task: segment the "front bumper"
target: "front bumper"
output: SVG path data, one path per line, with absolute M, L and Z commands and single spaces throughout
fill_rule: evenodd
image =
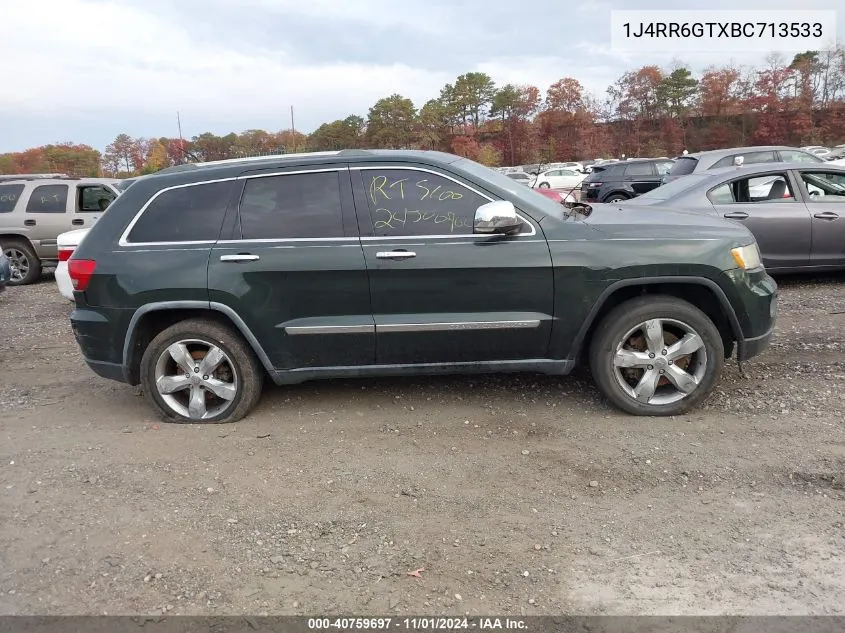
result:
M 723 273 L 731 280 L 727 290 L 731 304 L 735 307 L 735 313 L 741 333 L 737 338 L 737 358 L 741 361 L 747 360 L 760 354 L 768 348 L 774 333 L 777 317 L 779 292 L 776 282 L 764 270 L 748 272 L 736 269 Z

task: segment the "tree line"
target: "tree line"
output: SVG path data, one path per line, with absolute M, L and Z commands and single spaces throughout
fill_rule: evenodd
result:
M 164 167 L 188 161 L 204 161 L 267 154 L 362 148 L 410 148 L 440 150 L 465 156 L 491 166 L 586 159 L 616 156 L 672 156 L 683 152 L 753 144 L 820 145 L 845 143 L 845 49 L 839 45 L 829 50 L 799 53 L 790 60 L 774 52 L 762 67 L 713 66 L 696 76 L 679 61 L 666 68 L 651 64 L 622 74 L 600 99 L 588 92 L 577 78 L 565 77 L 550 85 L 543 94 L 537 86 L 508 84 L 498 87 L 491 76 L 476 71 L 463 74 L 419 107 L 403 95 L 393 94 L 378 100 L 364 116 L 356 114 L 323 124 L 308 135 L 289 130 L 274 132 L 254 129 L 220 136 L 207 132 L 185 140 L 166 137 L 149 139 L 120 134 L 101 153 L 89 146 L 70 143 L 50 145 L 0 156 L 0 173 L 61 172 L 77 175 L 104 174 L 122 176 L 152 173 Z

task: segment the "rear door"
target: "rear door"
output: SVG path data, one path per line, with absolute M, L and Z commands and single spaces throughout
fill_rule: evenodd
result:
M 526 223 L 520 235 L 500 236 L 473 234 L 474 210 L 494 199 L 478 188 L 442 170 L 427 167 L 387 164 L 352 168 L 362 240 L 368 271 L 377 338 L 377 363 L 381 365 L 413 365 L 525 360 L 546 358 L 554 312 L 553 272 L 549 250 L 538 224 L 523 214 Z
M 812 233 L 810 213 L 803 201 L 795 196 L 797 184 L 787 170 L 774 170 L 770 173 L 735 179 L 708 191 L 708 197 L 718 213 L 727 219 L 736 221 L 748 227 L 757 239 L 766 267 L 771 269 L 804 267 L 810 264 Z
M 32 188 L 25 209 L 24 226 L 29 229 L 28 236 L 35 245 L 38 256 L 43 259 L 57 259 L 57 235 L 69 229 L 69 212 L 73 202 L 69 183 L 36 185 Z
M 284 371 L 309 370 L 324 367 L 373 365 L 375 356 L 375 331 L 371 310 L 367 271 L 357 228 L 348 167 L 343 163 L 305 169 L 301 167 L 246 172 L 238 178 L 236 197 L 221 238 L 212 250 L 208 270 L 209 300 L 226 305 L 237 312 L 261 344 L 275 369 Z
M 626 185 L 626 189 L 630 189 L 636 195 L 640 195 L 649 191 L 660 185 L 660 179 L 652 162 L 636 162 L 625 165 L 623 180 L 624 179 Z
M 811 216 L 812 234 L 812 243 L 811 258 L 813 266 L 845 266 L 845 173 L 838 170 L 813 169 L 807 168 L 799 172 L 800 185 Z

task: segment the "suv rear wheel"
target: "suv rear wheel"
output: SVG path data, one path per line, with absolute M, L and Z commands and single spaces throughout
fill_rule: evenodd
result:
M 42 265 L 34 250 L 28 242 L 20 239 L 14 239 L 3 243 L 3 251 L 10 260 L 11 274 L 11 278 L 7 285 L 14 286 L 32 284 L 40 278 L 42 271 Z
M 232 330 L 213 321 L 202 319 L 191 319 L 176 324 L 159 333 L 148 345 L 141 360 L 140 375 L 144 393 L 158 414 L 167 422 L 184 423 L 220 423 L 235 422 L 249 413 L 260 399 L 264 373 L 248 344 Z
M 715 324 L 699 309 L 686 301 L 668 296 L 648 296 L 627 301 L 614 308 L 600 323 L 595 333 L 590 351 L 590 366 L 595 381 L 604 396 L 620 409 L 636 415 L 666 416 L 682 414 L 704 399 L 712 390 L 720 376 L 724 365 L 724 348 L 722 338 Z
M 607 203 L 613 203 L 627 200 L 629 199 L 627 195 L 617 193 L 610 196 L 604 201 Z

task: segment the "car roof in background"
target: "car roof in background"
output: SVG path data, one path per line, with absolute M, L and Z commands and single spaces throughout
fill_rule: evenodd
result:
M 702 157 L 722 157 L 745 151 L 750 152 L 780 150 L 797 150 L 807 153 L 811 153 L 797 147 L 781 145 L 771 145 L 767 146 L 757 146 L 737 147 L 702 151 L 679 156 L 676 158 L 693 158 L 698 159 Z

